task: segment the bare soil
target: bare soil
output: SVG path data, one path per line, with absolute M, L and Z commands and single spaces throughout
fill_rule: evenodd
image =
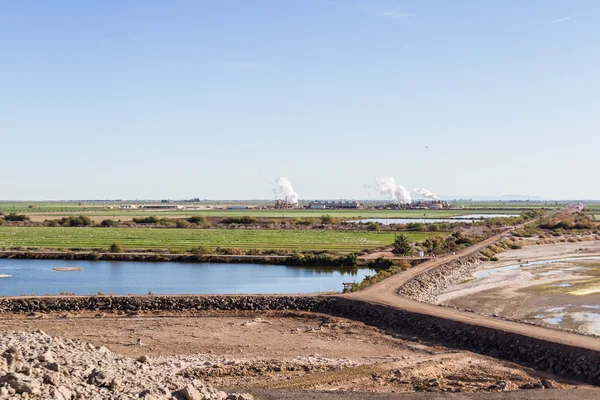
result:
M 32 331 L 40 329 L 51 335 L 80 340 L 107 347 L 118 354 L 134 358 L 147 356 L 150 364 L 167 366 L 189 377 L 197 377 L 220 388 L 239 388 L 260 390 L 264 389 L 389 392 L 501 392 L 525 388 L 550 388 L 569 389 L 579 385 L 564 379 L 491 358 L 464 351 L 459 351 L 421 342 L 415 338 L 392 335 L 354 321 L 317 314 L 273 312 L 222 312 L 163 313 L 103 314 L 80 313 L 74 314 L 1 315 L 0 330 L 17 330 Z

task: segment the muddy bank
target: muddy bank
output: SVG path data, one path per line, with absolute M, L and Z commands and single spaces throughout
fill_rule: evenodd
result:
M 341 297 L 317 296 L 145 296 L 117 297 L 94 296 L 90 297 L 63 297 L 7 298 L 0 300 L 0 312 L 30 313 L 72 311 L 120 311 L 132 314 L 141 311 L 164 310 L 252 310 L 293 310 L 317 312 L 359 321 L 395 333 L 412 335 L 451 347 L 467 350 L 514 362 L 540 370 L 600 385 L 600 352 L 550 342 L 508 332 L 396 309 L 392 307 L 377 305 Z

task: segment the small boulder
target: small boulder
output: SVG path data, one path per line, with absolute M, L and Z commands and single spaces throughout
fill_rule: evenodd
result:
M 205 397 L 199 393 L 191 384 L 189 384 L 179 391 L 180 395 L 186 400 L 201 400 Z
M 37 379 L 28 377 L 25 375 L 17 373 L 9 373 L 0 378 L 0 383 L 7 383 L 10 387 L 14 389 L 17 394 L 27 393 L 32 394 L 39 394 L 40 392 L 41 384 Z
M 59 372 L 59 365 L 55 362 L 49 362 L 45 364 L 45 368 L 52 371 L 57 372 Z
M 149 362 L 148 357 L 145 355 L 143 355 L 138 358 L 137 359 L 138 362 L 145 364 Z

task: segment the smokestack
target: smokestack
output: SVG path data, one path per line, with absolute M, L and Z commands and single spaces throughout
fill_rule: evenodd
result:
M 284 176 L 272 180 L 271 182 L 279 184 L 279 189 L 281 193 L 285 196 L 285 201 L 291 204 L 298 204 L 299 197 L 297 192 L 293 188 L 289 179 Z
M 439 197 L 434 193 L 424 188 L 416 188 L 418 189 L 413 189 L 413 191 L 414 193 L 426 198 L 433 200 L 439 200 Z
M 401 185 L 396 182 L 393 176 L 386 176 L 382 177 L 376 177 L 376 188 L 382 195 L 389 196 L 396 201 L 401 204 L 410 204 L 412 201 L 411 197 L 410 192 Z

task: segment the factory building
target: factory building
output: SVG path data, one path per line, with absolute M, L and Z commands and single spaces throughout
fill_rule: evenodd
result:
M 358 209 L 361 205 L 357 202 L 353 201 L 312 201 L 308 204 L 310 209 Z
M 145 210 L 177 210 L 184 209 L 184 207 L 180 205 L 157 205 L 154 204 L 150 205 L 143 205 L 139 208 L 141 208 Z

